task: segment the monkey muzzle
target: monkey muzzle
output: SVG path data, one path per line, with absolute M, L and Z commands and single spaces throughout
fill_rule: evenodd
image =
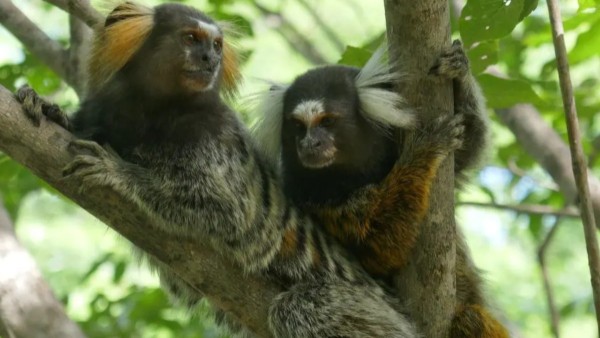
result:
M 297 152 L 300 161 L 304 167 L 312 169 L 318 169 L 326 167 L 334 163 L 337 150 L 333 144 L 328 142 L 323 142 L 310 138 L 306 138 L 297 143 Z
M 198 65 L 188 66 L 183 68 L 183 76 L 185 77 L 185 81 L 189 87 L 195 90 L 201 91 L 208 90 L 212 88 L 214 84 L 219 72 L 220 62 L 208 62 Z

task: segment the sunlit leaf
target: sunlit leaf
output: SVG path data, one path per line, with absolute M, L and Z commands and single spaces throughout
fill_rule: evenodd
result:
M 469 0 L 463 10 L 459 23 L 459 28 L 463 41 L 467 46 L 478 41 L 483 41 L 500 38 L 510 33 L 521 19 L 524 12 L 524 4 L 525 0 Z
M 489 42 L 483 42 L 478 44 L 472 48 L 467 51 L 473 74 L 478 74 L 482 72 L 489 66 L 498 63 L 498 45 L 497 41 L 491 41 Z
M 364 48 L 355 47 L 351 46 L 347 46 L 346 50 L 345 50 L 340 59 L 337 63 L 340 64 L 357 67 L 362 67 L 368 61 L 372 54 L 372 52 Z
M 519 80 L 501 78 L 488 74 L 482 74 L 476 77 L 482 88 L 487 101 L 488 106 L 492 108 L 507 108 L 519 103 L 524 103 L 543 104 L 542 100 L 535 92 L 529 83 Z

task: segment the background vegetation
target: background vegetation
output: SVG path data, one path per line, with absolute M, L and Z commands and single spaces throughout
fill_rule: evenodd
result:
M 469 0 L 461 15 L 462 2 L 454 1 L 453 32 L 468 45 L 472 67 L 485 92 L 490 108 L 494 146 L 484 167 L 458 199 L 458 223 L 464 229 L 476 263 L 485 271 L 491 298 L 522 337 L 596 337 L 597 333 L 582 229 L 574 198 L 544 159 L 554 156 L 570 161 L 561 149 L 550 143 L 532 147 L 527 138 L 537 127 L 549 125 L 565 142 L 566 133 L 546 4 L 532 0 Z M 66 304 L 68 315 L 79 323 L 89 337 L 222 337 L 203 311 L 195 317 L 170 307 L 154 276 L 132 258 L 128 244 L 84 211 L 59 195 L 6 156 L 0 154 L 0 195 L 15 224 L 18 237 L 35 258 L 55 293 Z M 265 87 L 259 79 L 287 82 L 317 64 L 329 63 L 362 64 L 384 35 L 385 21 L 382 1 L 338 0 L 207 0 L 185 2 L 223 19 L 232 20 L 240 27 L 240 42 L 245 55 L 243 72 L 247 80 L 240 96 L 245 97 Z M 588 156 L 591 178 L 600 174 L 600 57 L 600 0 L 566 0 L 561 2 L 585 151 Z M 0 84 L 12 90 L 25 83 L 71 110 L 77 107 L 77 95 L 60 78 L 25 50 L 11 34 L 0 26 Z M 68 17 L 64 12 L 41 1 L 21 0 L 13 2 L 52 38 L 68 44 Z M 514 126 L 507 116 L 511 111 L 522 117 L 524 108 L 533 108 L 543 119 Z M 552 296 L 558 320 L 553 323 L 559 330 L 553 334 L 548 295 Z M 250 124 L 253 120 L 245 104 L 235 103 Z M 519 134 L 518 127 L 525 129 L 525 135 Z M 545 290 L 544 279 L 551 287 Z

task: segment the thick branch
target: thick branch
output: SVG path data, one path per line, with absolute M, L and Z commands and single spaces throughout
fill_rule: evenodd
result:
M 563 104 L 566 118 L 573 170 L 580 200 L 580 207 L 586 243 L 591 280 L 598 330 L 600 334 L 600 251 L 597 237 L 595 220 L 588 182 L 588 171 L 582 146 L 574 94 L 571 81 L 563 28 L 558 0 L 547 0 L 554 45 Z
M 169 266 L 173 272 L 206 295 L 212 304 L 228 312 L 261 337 L 270 337 L 267 325 L 267 308 L 279 290 L 277 286 L 263 278 L 243 274 L 241 270 L 202 242 L 182 240 L 156 230 L 152 225 L 154 221 L 117 193 L 107 188 L 100 188 L 81 193 L 77 181 L 62 179 L 62 168 L 74 158 L 67 149 L 70 142 L 74 139 L 71 134 L 54 124 L 43 121 L 39 128 L 35 128 L 26 117 L 10 92 L 0 85 L 0 150 L 28 168 L 35 174 L 125 237 L 143 250 Z
M 526 104 L 520 104 L 508 109 L 497 109 L 496 113 L 500 119 L 515 135 L 519 143 L 529 155 L 533 157 L 550 175 L 557 184 L 567 201 L 576 201 L 578 197 L 569 149 L 557 132 L 553 130 L 532 105 Z M 600 219 L 600 181 L 588 172 L 589 183 L 591 199 L 596 219 Z
M 12 224 L 0 200 L 0 272 L 0 315 L 1 321 L 0 325 L 4 326 L 5 333 L 16 337 L 81 338 L 86 337 L 77 325 L 66 316 L 63 306 L 54 296 L 49 286 L 44 280 L 33 258 L 20 244 L 15 236 Z
M 43 0 L 54 5 L 58 7 L 85 22 L 90 28 L 95 26 L 104 20 L 103 16 L 90 5 L 89 1 L 85 0 Z
M 407 268 L 401 271 L 398 290 L 405 293 L 406 299 L 412 299 L 411 313 L 424 337 L 444 337 L 448 335 L 455 308 L 455 244 L 454 208 L 453 159 L 451 155 L 439 171 L 436 181 L 432 189 L 430 210 L 427 219 L 421 227 L 422 231 L 417 244 L 413 250 Z M 438 115 L 452 113 L 452 87 L 449 81 L 438 82 L 427 75 L 431 67 L 450 41 L 449 7 L 446 0 L 384 0 L 391 60 L 401 60 L 401 64 L 411 71 L 408 83 L 401 88 L 401 93 L 407 100 L 410 105 L 419 109 L 420 114 L 432 118 Z
M 49 37 L 35 24 L 28 18 L 9 0 L 0 0 L 0 23 L 24 45 L 32 54 L 43 62 L 60 77 L 64 79 L 68 84 L 73 84 L 72 79 L 68 76 L 65 65 L 68 59 L 65 50 L 60 44 Z

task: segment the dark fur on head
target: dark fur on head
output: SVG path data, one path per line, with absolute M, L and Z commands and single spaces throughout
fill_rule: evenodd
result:
M 283 108 L 282 137 L 282 166 L 286 192 L 297 204 L 314 203 L 340 203 L 354 190 L 367 184 L 381 181 L 391 168 L 397 156 L 397 143 L 392 139 L 390 130 L 369 120 L 361 113 L 358 92 L 354 81 L 360 70 L 356 68 L 340 66 L 327 66 L 309 71 L 296 79 L 285 92 Z M 294 110 L 309 101 L 322 105 L 323 112 L 315 112 L 335 115 L 324 115 L 326 120 L 320 119 L 319 124 L 308 127 L 293 116 Z M 308 159 L 302 156 L 306 153 L 316 153 L 314 162 L 331 161 L 328 165 L 316 168 L 307 166 Z M 324 152 L 331 154 L 328 158 L 322 159 Z M 315 140 L 306 146 L 306 139 Z M 312 131 L 307 133 L 307 127 Z
M 90 70 L 97 70 L 96 76 L 90 78 L 90 92 L 81 109 L 86 114 L 76 114 L 73 123 L 74 130 L 79 136 L 92 139 L 100 143 L 108 143 L 124 157 L 137 145 L 165 142 L 184 142 L 195 139 L 205 131 L 218 130 L 223 115 L 216 113 L 227 108 L 220 99 L 220 90 L 228 65 L 224 60 L 231 50 L 225 51 L 222 30 L 210 17 L 191 7 L 178 4 L 164 4 L 151 9 L 129 2 L 115 8 L 107 18 L 104 25 L 96 31 L 96 48 L 90 60 Z M 183 109 L 182 105 L 193 107 L 210 106 L 215 113 L 202 116 L 177 116 L 181 112 L 196 111 L 200 109 Z M 135 35 L 132 29 L 137 29 L 139 34 Z M 199 118 L 202 123 L 192 123 Z M 132 130 L 131 125 L 139 126 Z

